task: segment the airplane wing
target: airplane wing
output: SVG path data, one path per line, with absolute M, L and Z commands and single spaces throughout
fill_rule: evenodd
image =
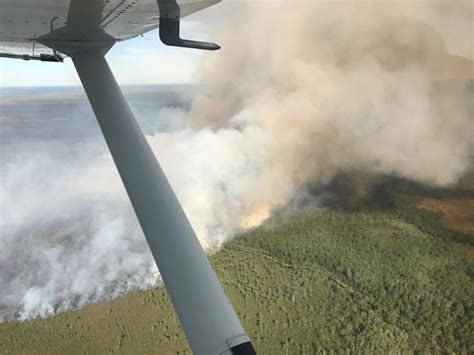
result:
M 63 41 L 90 42 L 107 40 L 113 42 L 127 40 L 157 28 L 160 24 L 160 11 L 156 0 L 0 0 L 0 52 L 5 56 L 34 59 L 43 55 L 45 59 L 52 55 L 52 50 L 43 44 Z M 179 5 L 180 12 L 179 17 L 181 18 L 220 2 L 220 0 L 159 0 L 160 7 L 166 9 L 170 3 Z

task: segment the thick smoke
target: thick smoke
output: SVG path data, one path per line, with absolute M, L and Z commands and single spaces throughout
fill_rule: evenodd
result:
M 203 58 L 197 79 L 217 84 L 217 92 L 196 98 L 188 113 L 170 108 L 160 113 L 171 115 L 178 124 L 171 131 L 156 133 L 148 138 L 205 248 L 213 252 L 238 230 L 258 225 L 275 210 L 307 194 L 308 186 L 329 184 L 339 174 L 356 175 L 361 189 L 378 174 L 393 175 L 428 184 L 446 186 L 454 184 L 472 167 L 472 83 L 465 80 L 472 77 L 472 60 L 450 54 L 451 38 L 455 38 L 454 48 L 462 52 L 472 35 L 466 30 L 466 3 L 451 4 L 448 11 L 441 2 L 394 5 L 393 1 L 376 7 L 373 2 L 293 2 L 230 5 L 232 15 L 214 29 L 212 34 L 225 48 Z M 52 153 L 63 146 L 57 145 L 2 161 L 0 196 L 2 200 L 0 226 L 0 320 L 38 317 L 116 296 L 133 289 L 143 289 L 159 284 L 159 277 L 109 154 L 85 153 L 87 146 L 62 158 Z M 454 22 L 461 30 L 450 27 Z
M 215 32 L 221 34 L 220 42 L 232 44 L 225 51 L 207 61 L 199 78 L 217 78 L 225 88 L 218 98 L 196 100 L 191 116 L 195 128 L 211 126 L 218 130 L 236 128 L 252 142 L 258 141 L 261 147 L 257 154 L 265 156 L 265 165 L 245 201 L 252 209 L 258 205 L 269 208 L 284 204 L 307 184 L 328 182 L 338 174 L 350 172 L 393 175 L 433 185 L 453 185 L 472 166 L 473 138 L 472 83 L 467 80 L 473 76 L 472 50 L 470 59 L 449 54 L 447 41 L 434 26 L 447 11 L 458 19 L 458 25 L 466 32 L 458 31 L 456 41 L 471 42 L 472 14 L 469 3 L 460 2 L 446 10 L 442 2 L 424 3 L 370 2 L 329 2 L 265 4 L 258 12 L 253 5 L 249 8 L 243 25 L 227 25 Z
M 15 159 L 2 165 L 0 194 L 2 203 L 1 219 L 0 279 L 1 288 L 0 319 L 22 319 L 53 314 L 57 311 L 82 306 L 88 303 L 119 295 L 129 290 L 146 288 L 155 285 L 159 279 L 145 242 L 138 232 L 138 227 L 110 158 L 106 156 L 100 156 L 86 162 L 90 155 L 83 152 L 79 162 L 77 153 L 49 158 L 52 153 L 44 148 L 36 153 L 16 154 Z M 50 149 L 65 149 L 59 144 L 49 146 Z M 87 145 L 79 148 L 86 150 Z

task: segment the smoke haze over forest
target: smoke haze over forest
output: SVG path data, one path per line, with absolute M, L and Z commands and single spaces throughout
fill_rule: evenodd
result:
M 222 51 L 200 63 L 196 79 L 211 86 L 150 86 L 125 88 L 126 95 L 205 249 L 213 252 L 240 230 L 261 224 L 275 210 L 299 199 L 315 197 L 313 186 L 325 186 L 341 175 L 347 176 L 359 195 L 364 195 L 380 176 L 393 176 L 432 186 L 453 186 L 473 168 L 473 102 L 472 59 L 451 54 L 449 47 L 464 48 L 473 36 L 469 31 L 454 41 L 446 29 L 454 23 L 461 28 L 469 28 L 469 3 L 461 1 L 446 9 L 443 2 L 404 4 L 385 3 L 376 7 L 327 2 L 242 5 L 238 13 L 214 24 L 212 38 L 223 45 Z M 49 88 L 45 89 L 0 89 L 0 195 L 1 201 L 0 230 L 0 320 L 34 318 L 117 296 L 131 290 L 148 288 L 159 284 L 159 275 L 82 89 Z

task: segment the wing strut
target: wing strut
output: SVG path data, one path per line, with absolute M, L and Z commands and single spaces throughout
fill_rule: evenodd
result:
M 238 318 L 227 298 L 187 218 L 124 97 L 104 57 L 104 52 L 97 49 L 82 49 L 70 55 L 74 63 L 127 192 L 177 314 L 194 354 L 199 355 L 253 355 L 255 351 Z

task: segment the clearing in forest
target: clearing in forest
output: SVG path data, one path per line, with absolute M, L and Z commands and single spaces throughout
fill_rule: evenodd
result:
M 443 222 L 446 227 L 452 229 L 457 230 L 469 235 L 474 235 L 474 198 L 452 198 L 443 200 L 431 198 L 425 198 L 420 202 L 419 207 L 429 211 L 443 214 Z

